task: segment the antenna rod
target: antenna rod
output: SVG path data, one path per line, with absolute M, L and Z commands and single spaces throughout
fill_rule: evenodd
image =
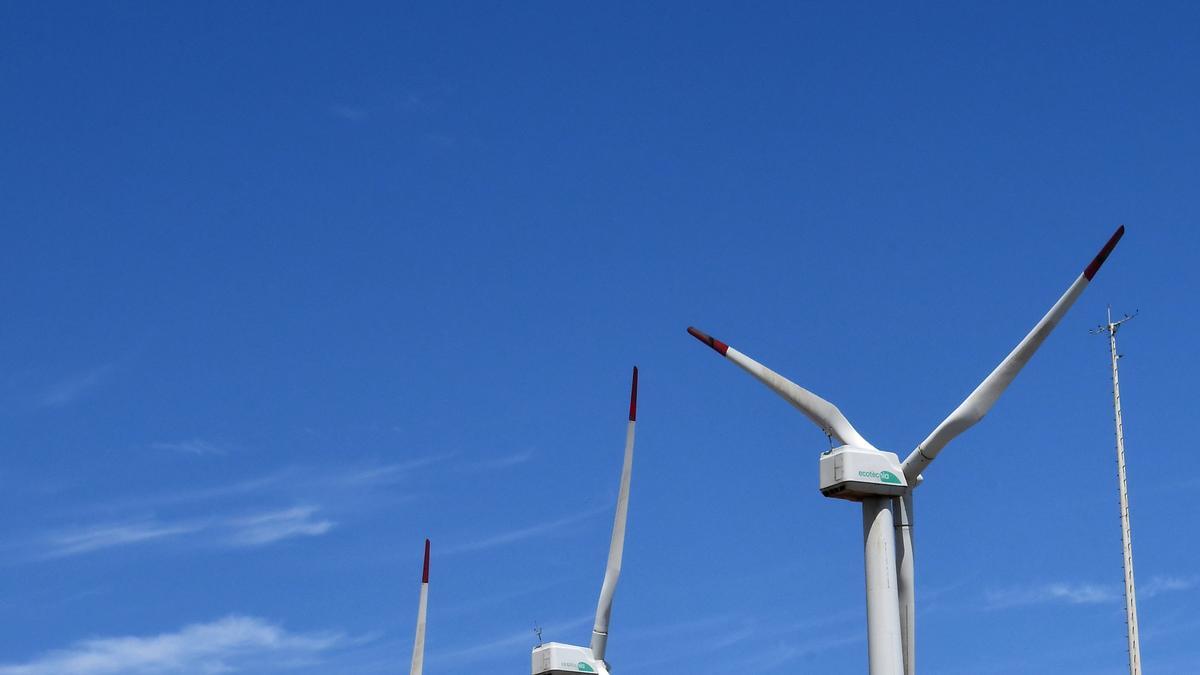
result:
M 1127 633 L 1130 675 L 1141 675 L 1140 646 L 1139 639 L 1128 499 L 1123 426 L 1118 373 L 1118 361 L 1120 357 L 1117 351 L 1115 335 L 1120 325 L 1133 317 L 1127 316 L 1116 322 L 1112 321 L 1111 306 L 1108 310 L 1107 322 L 1101 329 L 1109 336 L 1112 375 L 1112 381 L 1118 474 L 1124 574 Z

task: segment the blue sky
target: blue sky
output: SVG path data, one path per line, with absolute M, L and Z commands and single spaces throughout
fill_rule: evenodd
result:
M 312 2 L 233 5 L 40 4 L 0 8 L 2 299 L 0 514 L 0 673 L 407 673 L 424 537 L 434 540 L 426 673 L 526 672 L 535 622 L 548 639 L 585 644 L 602 575 L 622 450 L 629 366 L 641 366 L 639 430 L 624 573 L 617 593 L 608 655 L 620 674 L 643 675 L 686 661 L 688 673 L 859 673 L 865 669 L 860 512 L 816 492 L 817 458 L 827 441 L 807 420 L 684 333 L 693 323 L 835 402 L 874 444 L 905 455 L 985 376 L 1065 289 L 1120 222 L 1129 231 L 1096 280 L 986 420 L 947 447 L 918 494 L 919 665 L 925 674 L 1125 671 L 1120 547 L 1106 342 L 1086 332 L 1112 307 L 1142 313 L 1120 336 L 1144 664 L 1153 673 L 1191 673 L 1200 657 L 1195 488 L 1196 289 L 1200 12 L 1190 3 L 865 6 L 758 4 L 753 10 L 679 4 L 357 4 L 335 11 Z

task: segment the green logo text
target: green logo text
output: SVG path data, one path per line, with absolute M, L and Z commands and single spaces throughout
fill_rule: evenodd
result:
M 879 472 L 865 471 L 859 471 L 858 474 L 860 478 L 867 478 L 890 484 L 901 484 L 900 478 L 895 474 L 889 471 L 884 470 Z

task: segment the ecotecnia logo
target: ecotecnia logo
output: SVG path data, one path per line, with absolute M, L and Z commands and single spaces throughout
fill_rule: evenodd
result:
M 581 672 L 586 672 L 591 673 L 596 672 L 593 667 L 586 663 L 581 661 L 577 665 L 578 670 Z
M 884 470 L 879 472 L 867 471 L 859 471 L 858 473 L 859 477 L 874 479 L 884 483 L 893 484 L 901 484 L 899 477 L 895 474 L 889 471 Z

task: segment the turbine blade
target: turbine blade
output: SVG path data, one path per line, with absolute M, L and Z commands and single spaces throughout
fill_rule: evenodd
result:
M 623 552 L 635 434 L 638 378 L 638 369 L 634 366 L 632 378 L 629 415 L 623 464 L 608 558 L 603 582 L 597 608 L 591 644 L 592 653 L 595 659 L 604 661 L 613 599 L 620 572 Z
M 687 332 L 743 369 L 790 403 L 816 424 L 827 434 L 836 439 L 842 444 L 869 449 L 877 449 L 860 434 L 838 408 L 830 402 L 794 383 L 737 350 L 693 327 L 689 327 Z
M 903 468 L 909 484 L 914 485 L 917 477 L 949 442 L 982 419 L 1078 298 L 1124 234 L 1123 224 L 1114 233 L 1105 245 L 1068 289 L 1015 348 L 978 386 L 904 461 Z
M 422 584 L 429 584 L 430 545 L 430 541 L 426 538 L 425 543 L 422 578 Z
M 419 605 L 411 668 L 410 675 L 421 675 L 423 668 L 423 659 L 426 623 L 429 577 L 430 542 L 427 538 L 425 541 L 424 558 Z

